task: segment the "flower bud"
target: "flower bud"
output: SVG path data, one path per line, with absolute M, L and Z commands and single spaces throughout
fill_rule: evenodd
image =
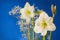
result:
M 56 6 L 52 4 L 51 6 L 51 10 L 53 14 L 53 18 L 55 16 L 56 12 Z
M 35 11 L 36 16 L 37 15 L 41 14 L 42 11 L 43 13 L 43 10 L 41 10 L 37 9 L 39 10 Z

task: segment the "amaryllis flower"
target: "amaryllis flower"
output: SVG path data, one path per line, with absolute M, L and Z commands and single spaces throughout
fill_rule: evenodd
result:
M 26 19 L 26 22 L 29 23 L 31 18 L 34 17 L 34 6 L 29 6 L 31 5 L 27 2 L 24 7 L 25 8 L 22 8 L 20 9 L 21 17 L 19 18 Z
M 53 18 L 48 16 L 46 12 L 43 11 L 43 13 L 42 11 L 39 17 L 35 22 L 34 32 L 35 31 L 37 33 L 41 33 L 42 36 L 45 36 L 47 33 L 47 31 L 54 31 L 56 28 L 53 22 Z

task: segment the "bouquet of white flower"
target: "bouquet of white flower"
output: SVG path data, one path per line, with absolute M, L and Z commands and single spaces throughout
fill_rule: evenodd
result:
M 54 23 L 53 22 L 54 17 L 56 13 L 56 6 L 52 5 L 51 8 L 53 16 L 51 17 L 49 17 L 49 16 L 45 11 L 37 9 L 36 11 L 33 4 L 32 7 L 27 1 L 24 7 L 25 8 L 18 7 L 20 6 L 16 6 L 8 13 L 11 15 L 12 15 L 16 16 L 19 20 L 18 19 L 18 24 L 20 27 L 20 31 L 24 33 L 23 34 L 24 38 L 27 38 L 29 40 L 38 40 L 43 39 L 41 40 L 46 40 L 46 36 L 47 38 L 49 35 L 49 39 L 47 40 L 51 40 L 52 34 L 52 30 L 53 32 L 56 28 Z M 49 33 L 48 34 L 48 32 L 49 32 Z

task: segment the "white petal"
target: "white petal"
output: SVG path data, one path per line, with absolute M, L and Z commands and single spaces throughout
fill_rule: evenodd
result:
M 25 19 L 25 16 L 21 15 L 20 18 Z
M 56 27 L 53 23 L 52 24 L 48 26 L 48 31 L 55 31 Z
M 53 18 L 51 17 L 49 17 L 47 21 L 48 23 L 52 23 L 53 22 Z
M 47 30 L 42 30 L 44 31 L 40 34 L 43 36 L 45 36 L 47 34 Z
M 29 25 L 30 19 L 27 18 L 26 21 L 27 25 L 28 23 Z
M 34 28 L 34 32 L 39 33 L 43 32 L 42 31 L 42 29 L 40 27 L 36 26 Z
M 31 15 L 29 16 L 34 17 L 34 6 L 31 6 L 28 8 L 31 13 Z
M 38 17 L 38 19 L 36 19 L 35 24 L 35 26 L 40 26 L 40 24 L 42 20 L 41 21 Z
M 31 10 L 33 13 L 34 9 L 34 6 L 30 6 L 29 10 L 30 8 L 30 12 Z
M 24 7 L 25 8 L 29 8 L 30 6 L 30 5 L 27 1 Z
M 50 18 L 46 12 L 42 11 L 39 17 L 41 22 L 42 19 L 42 21 L 46 21 L 46 22 L 50 21 Z
M 32 12 L 30 16 L 33 17 L 36 15 Z
M 41 12 L 40 17 L 38 18 L 47 19 L 49 17 L 47 13 L 45 12 Z
M 26 10 L 23 8 L 21 8 L 20 11 L 21 15 L 22 14 L 26 13 L 24 11 Z

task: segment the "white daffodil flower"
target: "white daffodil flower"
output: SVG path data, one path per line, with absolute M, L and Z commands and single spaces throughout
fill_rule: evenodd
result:
M 21 8 L 20 13 L 21 13 L 21 17 L 20 18 L 26 19 L 26 22 L 29 23 L 30 19 L 30 18 L 34 17 L 34 6 L 29 6 L 31 5 L 27 2 L 24 7 L 25 8 Z
M 53 18 L 48 16 L 46 12 L 43 11 L 43 13 L 42 11 L 39 17 L 35 22 L 34 32 L 35 31 L 37 33 L 41 33 L 42 36 L 45 36 L 47 33 L 47 31 L 54 31 L 56 28 L 53 22 Z

